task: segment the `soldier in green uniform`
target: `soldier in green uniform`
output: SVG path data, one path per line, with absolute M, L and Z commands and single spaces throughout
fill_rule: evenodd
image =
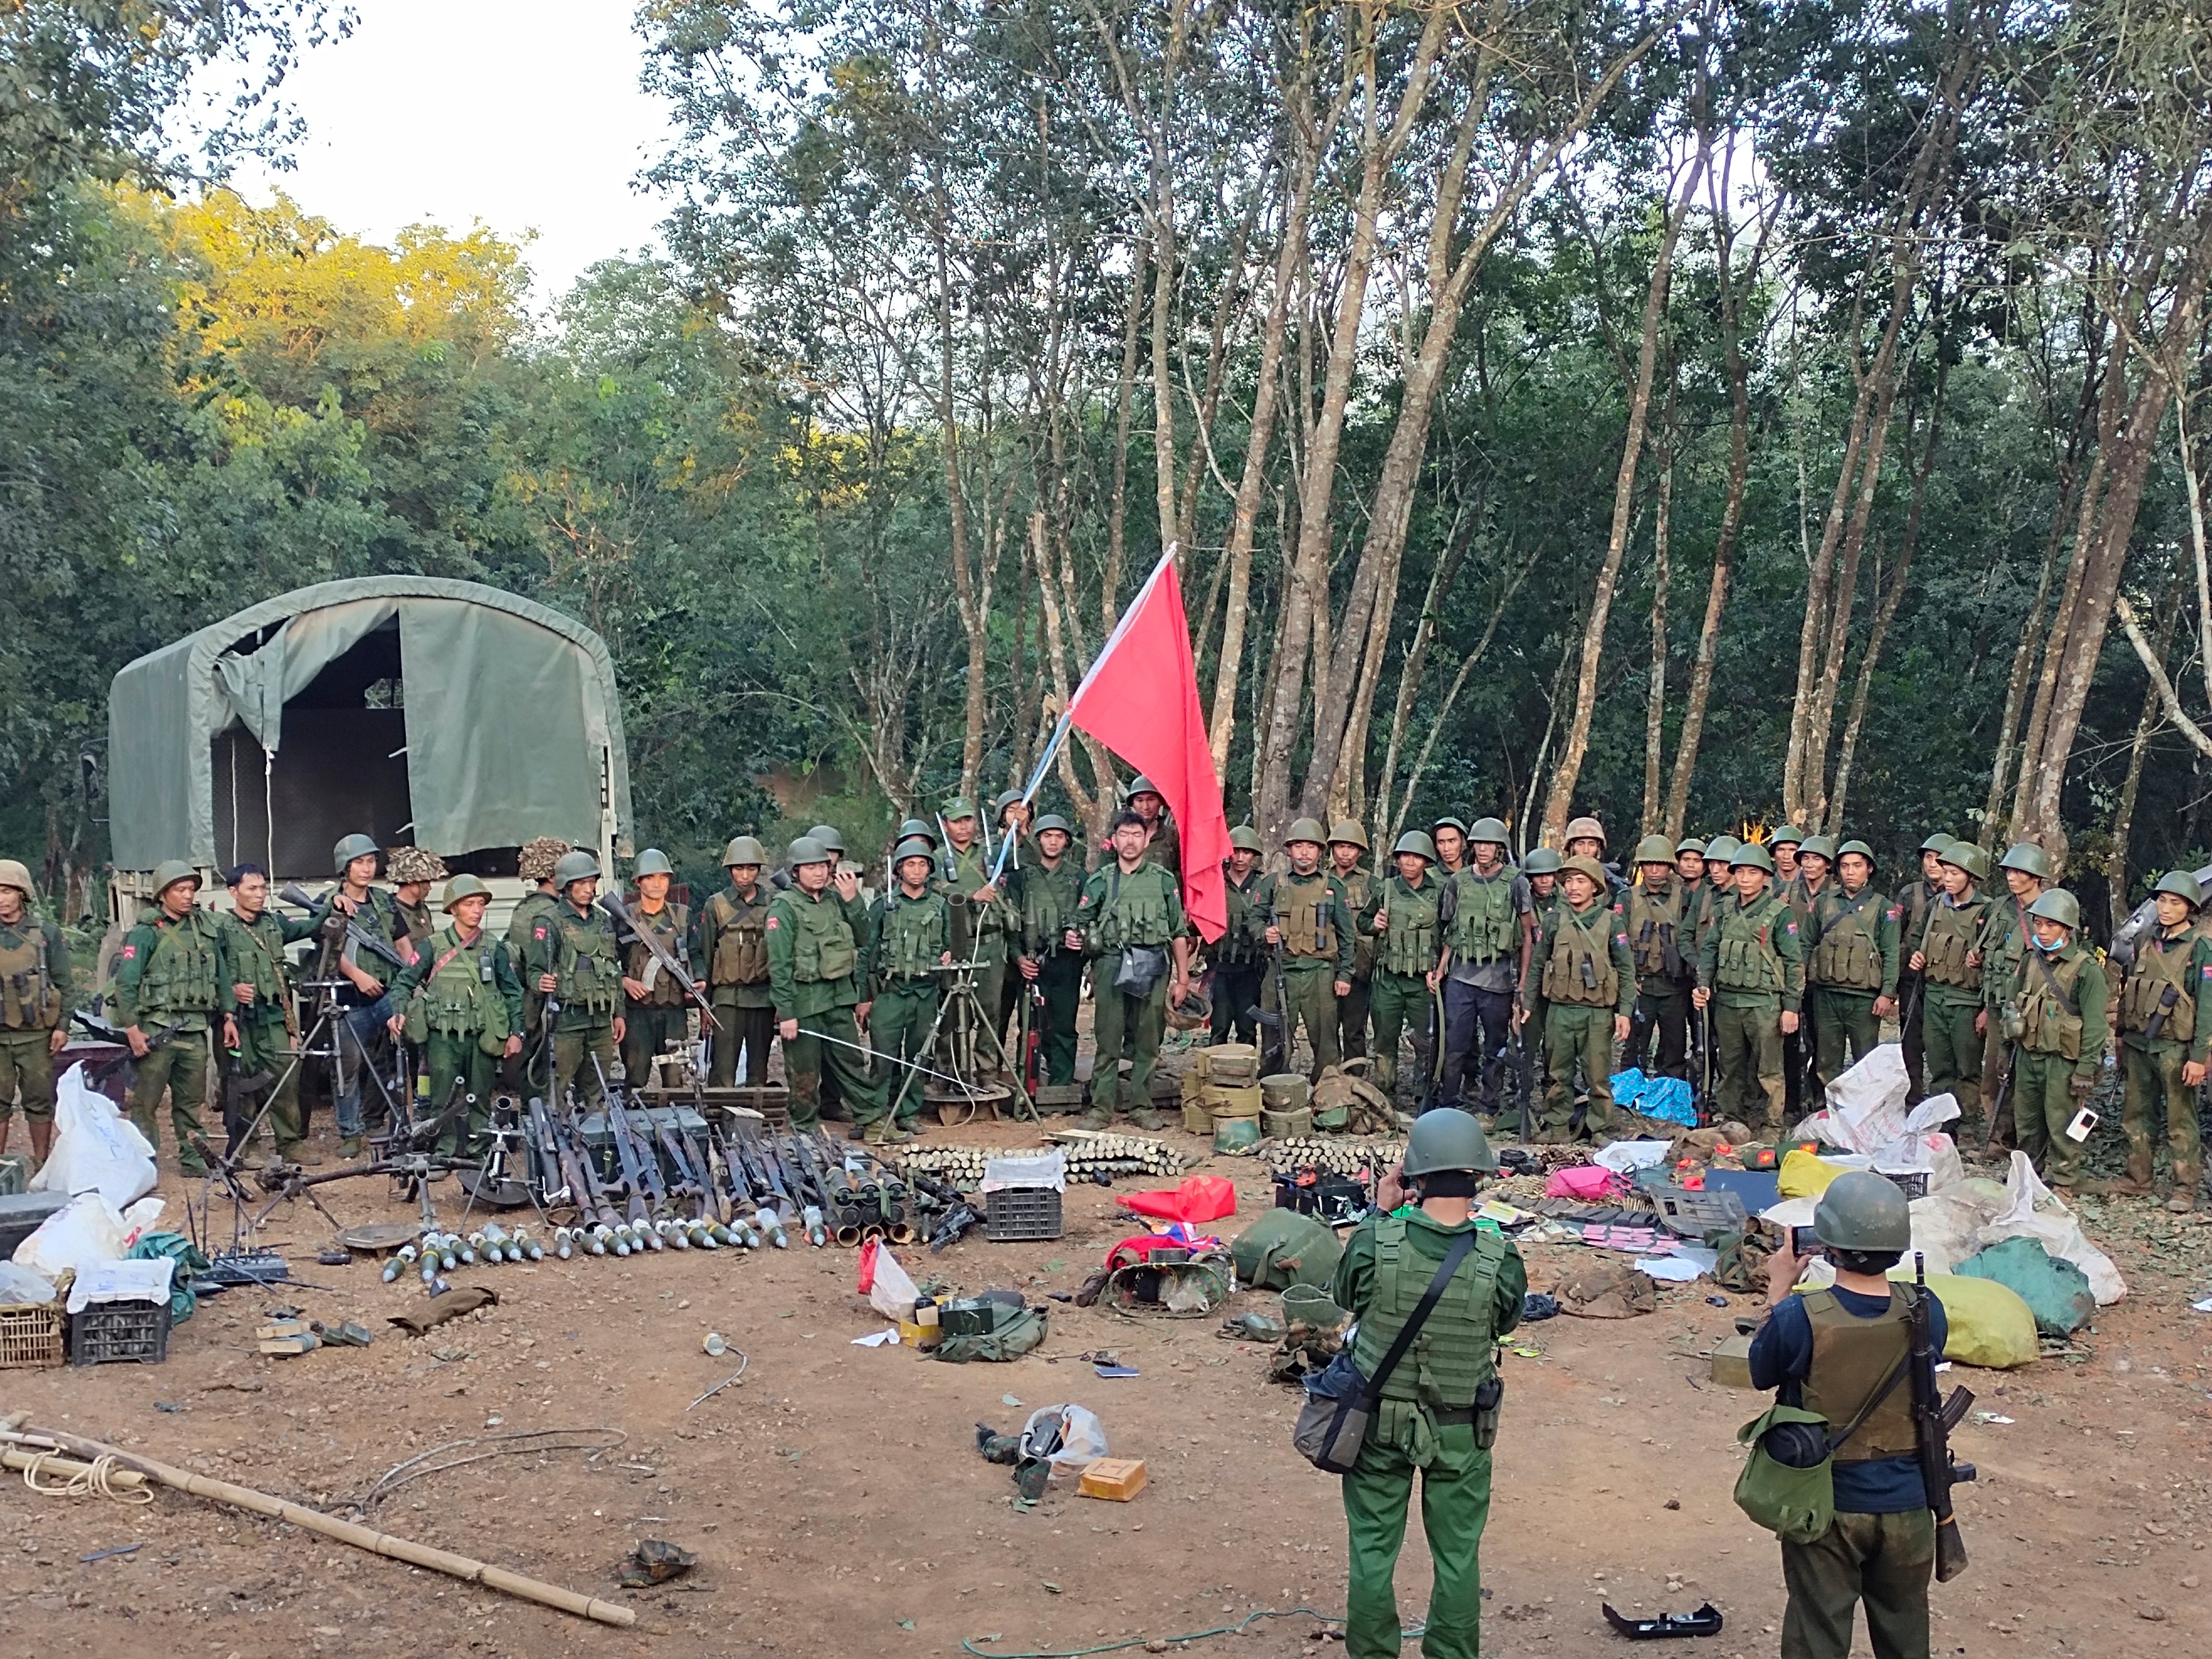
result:
M 1735 902 L 1733 862 L 1742 845 L 1735 837 L 1723 834 L 1707 842 L 1705 851 L 1705 883 L 1700 892 L 1693 923 L 1693 941 L 1697 953 L 1701 957 L 1706 938 Z
M 2141 1195 L 2152 1192 L 2153 1139 L 2163 1106 L 2172 1169 L 2172 1192 L 2166 1208 L 2179 1214 L 2193 1210 L 2202 1175 L 2197 1092 L 2206 1081 L 2208 1050 L 2212 1048 L 2212 1017 L 2202 1017 L 2199 1002 L 2212 986 L 2212 940 L 2198 922 L 2204 896 L 2193 872 L 2176 869 L 2162 877 L 2153 891 L 2157 920 L 2138 940 L 2121 990 L 2118 1006 L 2119 1054 L 2124 1073 L 2124 1125 L 2130 1154 L 2124 1178 L 2102 1185 L 2105 1191 Z
M 1442 1034 L 1435 1005 L 1441 938 L 1438 914 L 1443 884 L 1429 874 L 1435 851 L 1431 836 L 1416 830 L 1402 833 L 1394 849 L 1395 873 L 1376 886 L 1358 919 L 1361 937 L 1373 941 L 1372 1003 L 1376 1044 L 1375 1081 L 1387 1095 L 1395 1091 L 1401 1032 L 1411 1024 L 1416 1057 L 1425 1085 L 1437 1061 L 1431 1046 Z
M 1731 867 L 1736 900 L 1708 933 L 1701 954 L 1695 1006 L 1714 1008 L 1714 1042 L 1721 1070 L 1720 1109 L 1723 1115 L 1770 1129 L 1782 1127 L 1784 1110 L 1782 1037 L 1796 1028 L 1804 993 L 1803 956 L 1796 927 L 1782 896 L 1769 890 L 1774 860 L 1765 847 L 1746 845 L 1735 854 Z
M 1017 962 L 1021 948 L 1021 908 L 1018 893 L 1019 872 L 1036 859 L 1036 848 L 1032 825 L 1036 814 L 1034 804 L 1024 798 L 1021 789 L 1009 787 L 994 799 L 992 804 L 1000 843 L 1012 842 L 1003 862 L 993 860 L 1000 870 L 1001 905 L 1006 970 L 1000 974 L 1000 1000 L 993 1006 L 998 1021 L 994 1030 L 1011 1057 L 1016 1051 L 1011 1033 L 1018 1002 L 1026 991 Z
M 278 1159 L 308 1167 L 323 1161 L 305 1142 L 299 1107 L 299 1062 L 293 1057 L 300 1031 L 293 997 L 292 964 L 285 947 L 317 933 L 318 920 L 280 915 L 267 909 L 269 886 L 266 872 L 256 863 L 237 865 L 227 876 L 234 910 L 219 918 L 219 982 L 229 989 L 221 1038 L 241 1076 L 264 1074 L 276 1085 L 268 1103 L 267 1118 Z M 226 1153 L 234 1156 L 252 1150 L 251 1146 L 226 1146 Z
M 1984 1030 L 1990 1023 L 1984 1002 L 1984 969 L 1977 945 L 1985 926 L 1988 903 L 1976 884 L 1988 874 L 1987 855 L 1972 842 L 1951 841 L 1937 855 L 1942 893 L 1932 904 L 1917 946 L 1906 959 L 1908 968 L 1923 976 L 1922 1021 L 1928 1095 L 1951 1093 L 1962 1107 L 1979 1097 Z
M 1656 1033 L 1656 1054 L 1651 1066 L 1656 1074 L 1687 1079 L 1691 993 L 1695 982 L 1696 958 L 1690 909 L 1695 897 L 1695 886 L 1678 874 L 1675 850 L 1662 834 L 1643 836 L 1635 849 L 1638 876 L 1615 905 L 1636 965 L 1634 1013 L 1625 1064 L 1642 1068 L 1645 1060 L 1644 1033 Z
M 1875 1048 L 1881 1040 L 1881 1022 L 1896 1010 L 1901 911 L 1870 884 L 1875 866 L 1872 848 L 1863 841 L 1850 840 L 1838 849 L 1837 881 L 1823 886 L 1814 901 L 1813 938 L 1807 971 L 1814 1004 L 1818 1076 L 1823 1087 Z
M 227 1000 L 222 987 L 219 921 L 196 905 L 200 878 L 182 861 L 169 860 L 154 872 L 155 903 L 140 913 L 118 957 L 116 1006 L 137 1067 L 127 1105 L 131 1120 L 158 1152 L 160 1143 L 156 1113 L 165 1089 L 168 1091 L 179 1168 L 185 1175 L 204 1175 L 209 1167 L 191 1139 L 203 1132 L 198 1107 L 206 1100 L 210 1027 Z M 151 1047 L 149 1036 L 166 1027 L 176 1028 L 159 1048 Z
M 1943 893 L 1940 855 L 1953 838 L 1940 832 L 1925 838 L 1919 849 L 1920 875 L 1899 891 L 1894 902 L 1899 910 L 1899 949 L 1905 963 L 1899 974 L 1897 994 L 1901 1006 L 1900 1030 L 1903 1055 L 1908 1079 L 1907 1103 L 1917 1103 L 1923 1096 L 1926 1074 L 1924 1031 L 1926 985 L 1921 975 L 1909 965 L 1912 956 L 1922 950 L 1934 907 Z
M 1144 822 L 1147 835 L 1147 857 L 1179 880 L 1181 873 L 1180 834 L 1164 797 L 1146 776 L 1140 775 L 1132 780 L 1127 800 L 1127 807 Z
M 1436 967 L 1441 994 L 1443 1047 L 1437 1103 L 1448 1106 L 1462 1105 L 1472 1079 L 1478 1109 L 1492 1115 L 1499 1109 L 1500 1056 L 1512 1039 L 1516 990 L 1528 976 L 1532 951 L 1534 900 L 1529 885 L 1507 860 L 1507 828 L 1501 819 L 1486 816 L 1472 826 L 1472 860 L 1455 872 L 1439 875 L 1440 951 Z M 1521 1087 L 1529 1085 L 1524 1070 Z
M 917 837 L 897 844 L 892 856 L 896 886 L 874 901 L 867 958 L 872 969 L 869 1028 L 871 1044 L 878 1054 L 911 1065 L 922 1064 L 943 989 L 942 977 L 933 969 L 953 961 L 951 900 L 931 883 L 934 853 L 927 842 Z M 884 1079 L 885 1088 L 900 1101 L 894 1127 L 908 1131 L 921 1113 L 924 1096 L 902 1064 L 900 1082 Z
M 1341 1481 L 1349 1539 L 1346 1659 L 1390 1659 L 1402 1645 L 1393 1581 L 1408 1517 L 1415 1474 L 1420 1474 L 1423 1528 L 1434 1579 L 1421 1650 L 1431 1659 L 1479 1659 L 1481 1607 L 1480 1547 L 1492 1496 L 1492 1452 L 1502 1410 L 1503 1385 L 1495 1370 L 1495 1342 L 1518 1325 L 1527 1287 L 1526 1269 L 1515 1246 L 1471 1218 L 1480 1180 L 1498 1167 L 1477 1121 L 1463 1111 L 1441 1109 L 1421 1115 L 1410 1131 L 1403 1164 L 1381 1181 L 1378 1208 L 1348 1237 L 1332 1285 L 1332 1298 L 1358 1320 L 1352 1363 L 1370 1377 L 1449 1260 L 1453 1268 L 1401 1358 L 1384 1379 L 1357 1462 Z M 1392 1214 L 1409 1197 L 1413 1206 Z
M 434 884 L 447 879 L 449 872 L 438 855 L 418 847 L 408 846 L 392 849 L 387 862 L 386 877 L 393 884 L 394 907 L 411 945 L 418 953 L 439 924 L 428 899 Z
M 1824 898 L 1833 890 L 1832 867 L 1838 848 L 1833 838 L 1824 835 L 1807 836 L 1796 851 L 1796 875 L 1780 881 L 1780 892 L 1790 906 L 1808 966 L 1819 937 L 1817 911 Z M 1785 1115 L 1792 1124 L 1822 1105 L 1824 1096 L 1818 1060 L 1821 1042 L 1817 1000 L 1808 994 L 1797 1031 L 1784 1039 Z
M 1438 877 L 1447 880 L 1468 863 L 1468 825 L 1456 816 L 1446 816 L 1433 823 L 1430 834 L 1438 856 Z
M 994 860 L 984 853 L 973 802 L 962 797 L 946 803 L 943 814 L 948 841 L 939 854 L 943 871 L 939 887 L 955 900 L 953 948 L 964 957 L 977 962 L 973 984 L 979 1006 L 987 1012 L 1002 1007 L 1011 939 L 1019 918 L 1003 888 L 990 882 Z
M 858 878 L 849 872 L 833 872 L 830 851 L 811 836 L 793 841 L 787 854 L 793 884 L 772 900 L 764 924 L 773 1000 L 781 1039 L 794 1127 L 811 1131 L 819 1118 L 823 1071 L 836 1078 L 862 1137 L 871 1145 L 898 1144 L 909 1138 L 889 1121 L 885 1080 L 870 1072 L 860 1047 L 858 1023 L 867 1018 L 866 933 L 855 927 L 850 907 L 857 901 Z
M 423 1053 L 433 1110 L 441 1115 L 452 1109 L 457 1090 L 466 1108 L 452 1126 L 450 1148 L 455 1157 L 481 1156 L 487 1149 L 496 1060 L 520 1054 L 523 989 L 503 947 L 483 926 L 490 891 L 478 878 L 465 874 L 447 881 L 439 907 L 451 920 L 428 937 L 415 961 L 397 974 L 392 988 L 395 1036 L 401 1027 Z
M 1701 896 L 1701 885 L 1704 880 L 1705 841 L 1693 836 L 1684 838 L 1676 843 L 1674 860 L 1675 871 L 1683 884 L 1688 909 L 1694 910 L 1696 901 Z
M 2077 1182 L 2081 1144 L 2065 1132 L 2094 1090 L 2111 1035 L 2108 980 L 2096 955 L 2079 943 L 2080 910 L 2074 894 L 2055 888 L 2039 897 L 2027 911 L 2032 939 L 2027 960 L 2020 969 L 2003 1024 L 2016 1045 L 2013 1122 L 2019 1149 L 2027 1152 L 2046 1182 L 2064 1195 Z
M 2004 897 L 1991 896 L 1977 948 L 1980 960 L 1985 1018 L 1982 1028 L 1985 1038 L 1980 1075 L 1984 1110 L 1992 1114 L 2008 1073 L 2011 1048 L 2004 1039 L 2002 1013 L 2015 992 L 2017 977 L 2028 958 L 2031 931 L 2027 912 L 2043 894 L 2053 874 L 2047 855 L 2033 842 L 2017 842 L 1997 861 L 2008 892 Z M 2009 1121 L 1999 1124 L 2001 1136 L 2013 1126 Z
M 552 913 L 534 925 L 526 945 L 525 982 L 534 985 L 552 1007 L 554 1062 L 549 1089 L 554 1097 L 572 1088 L 580 1101 L 600 1103 L 603 1079 L 611 1081 L 626 1028 L 623 1010 L 620 956 L 611 918 L 594 903 L 600 874 L 597 856 L 580 848 L 562 857 L 553 876 L 561 896 Z
M 32 882 L 27 867 L 15 860 L 0 860 L 0 1152 L 5 1151 L 19 1095 L 35 1159 L 43 1164 L 52 1144 L 56 1101 L 52 1060 L 66 1043 L 70 972 L 65 941 L 52 921 L 33 916 Z
M 1800 873 L 1798 860 L 1802 843 L 1807 840 L 1805 832 L 1794 824 L 1786 823 L 1772 832 L 1769 842 L 1769 851 L 1774 863 L 1775 886 L 1778 889 L 1785 889 L 1797 879 Z
M 1582 1063 L 1589 1091 L 1584 1127 L 1593 1140 L 1604 1141 L 1613 1127 L 1611 1084 L 1614 1045 L 1627 1040 L 1636 992 L 1635 963 L 1620 915 L 1608 905 L 1606 872 L 1595 858 L 1579 854 L 1564 860 L 1560 896 L 1537 915 L 1535 946 L 1540 968 L 1522 988 L 1522 1010 L 1543 1029 L 1548 1073 L 1538 1140 L 1541 1144 L 1563 1144 L 1572 1137 L 1575 1067 Z
M 1149 1131 L 1163 1127 L 1165 1121 L 1150 1105 L 1150 1089 L 1170 1000 L 1180 1001 L 1187 993 L 1189 945 L 1177 878 L 1149 858 L 1150 834 L 1144 820 L 1133 811 L 1117 816 L 1110 833 L 1115 860 L 1090 874 L 1065 942 L 1068 949 L 1085 952 L 1091 962 L 1096 1049 L 1085 1127 L 1106 1127 L 1120 1097 L 1120 1062 L 1126 1055 L 1131 1061 L 1131 1121 Z
M 1231 854 L 1224 864 L 1227 922 L 1224 935 L 1207 947 L 1212 966 L 1212 1042 L 1257 1042 L 1258 1026 L 1250 1012 L 1259 1006 L 1267 955 L 1265 939 L 1266 916 L 1252 902 L 1261 878 L 1257 870 L 1265 851 L 1256 831 L 1245 825 L 1230 830 Z
M 625 998 L 623 1051 L 626 1073 L 638 1085 L 650 1080 L 656 1056 L 688 1040 L 690 998 L 675 978 L 663 969 L 642 939 L 617 926 L 617 942 L 622 950 L 623 988 Z M 635 923 L 690 973 L 692 920 L 688 907 L 669 902 L 669 893 L 674 875 L 674 866 L 662 850 L 648 847 L 639 853 L 632 872 L 638 897 L 629 908 Z
M 1034 987 L 1042 1006 L 1031 1012 L 1041 1037 L 1042 1077 L 1046 1085 L 1063 1087 L 1074 1083 L 1084 957 L 1066 945 L 1065 934 L 1080 904 L 1085 873 L 1079 861 L 1069 857 L 1075 832 L 1064 815 L 1049 812 L 1036 819 L 1034 832 L 1036 857 L 1024 863 L 1016 883 L 1016 898 L 1020 923 L 1015 969 L 1025 987 Z
M 769 861 L 765 848 L 752 836 L 739 836 L 726 843 L 722 860 L 730 884 L 712 896 L 702 908 L 697 926 L 700 959 L 706 963 L 709 994 L 718 1027 L 712 1035 L 709 1083 L 726 1089 L 736 1084 L 741 1052 L 746 1081 L 755 1087 L 766 1082 L 774 1021 L 764 926 L 770 895 L 761 886 L 761 872 Z
M 374 885 L 380 860 L 375 842 L 364 833 L 345 836 L 333 848 L 333 862 L 340 881 L 319 913 L 322 945 L 314 977 L 346 981 L 336 993 L 341 1013 L 333 1036 L 338 1075 L 334 1091 L 333 1113 L 341 1138 L 339 1155 L 349 1158 L 360 1154 L 367 1129 L 364 1113 L 365 1088 L 371 1085 L 387 1109 L 395 1105 L 380 1081 L 388 1022 L 393 1010 L 386 983 L 393 969 L 373 953 L 365 958 L 351 941 L 349 922 L 394 947 L 404 963 L 416 953 L 392 891 Z
M 1356 930 L 1349 989 L 1338 999 L 1338 1046 L 1340 1058 L 1348 1059 L 1366 1055 L 1375 958 L 1373 941 Z M 1363 829 L 1355 821 L 1342 818 L 1330 825 L 1328 851 L 1333 874 L 1343 890 L 1347 915 L 1356 917 L 1366 909 L 1375 882 L 1372 873 L 1361 864 L 1370 848 Z
M 1338 1042 L 1338 999 L 1348 994 L 1355 948 L 1350 912 L 1340 881 L 1321 868 L 1326 833 L 1318 819 L 1302 817 L 1292 822 L 1284 839 L 1291 869 L 1263 878 L 1254 893 L 1254 903 L 1268 919 L 1263 937 L 1270 949 L 1282 947 L 1280 990 L 1289 1006 L 1277 1009 L 1278 977 L 1271 969 L 1263 982 L 1262 1006 L 1279 1015 L 1283 1065 L 1288 1070 L 1297 1028 L 1302 1022 L 1313 1053 L 1313 1077 L 1341 1060 Z
M 512 1085 L 542 1097 L 549 1096 L 552 1048 L 550 1029 L 544 1017 L 544 1000 L 526 967 L 526 948 L 538 923 L 553 915 L 560 898 L 552 878 L 558 860 L 572 850 L 570 842 L 554 837 L 538 837 L 520 848 L 517 873 L 532 887 L 518 903 L 508 922 L 506 942 L 511 967 L 524 987 L 523 1019 L 524 1050 L 515 1060 L 507 1063 Z

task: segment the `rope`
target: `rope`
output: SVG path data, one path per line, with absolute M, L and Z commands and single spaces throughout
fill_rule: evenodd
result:
M 976 1646 L 977 1643 L 1000 1640 L 996 1635 L 962 1639 L 961 1650 L 978 1659 L 1075 1659 L 1159 1643 L 1181 1644 L 1218 1637 L 1238 1635 L 1260 1620 L 1307 1615 L 1333 1626 L 1346 1622 L 1342 1615 L 1324 1614 L 1304 1605 L 1286 1610 L 1263 1609 L 1254 1612 L 1236 1623 L 1188 1633 L 1160 1637 L 1139 1636 L 1091 1646 L 1073 1649 L 1010 1651 Z M 1418 1624 L 1404 1627 L 1401 1636 L 1408 1640 L 1424 1634 L 1425 1626 Z
M 53 1462 L 70 1463 L 76 1461 L 57 1450 L 38 1452 L 22 1470 L 25 1486 L 31 1491 L 44 1496 L 73 1498 L 98 1496 L 134 1504 L 152 1504 L 155 1496 L 149 1486 L 143 1485 L 132 1489 L 118 1489 L 112 1484 L 109 1476 L 122 1468 L 112 1455 L 102 1455 L 88 1465 L 76 1468 L 61 1485 L 42 1484 L 38 1477 Z
M 539 1454 L 563 1450 L 583 1450 L 596 1455 L 617 1449 L 627 1441 L 627 1431 L 610 1427 L 582 1427 L 511 1431 L 504 1434 L 460 1439 L 434 1447 L 390 1468 L 361 1497 L 347 1500 L 341 1507 L 363 1512 L 401 1486 L 416 1479 L 501 1455 Z M 447 1452 L 471 1447 L 486 1448 L 438 1462 L 428 1462 Z M 569 1440 L 557 1437 L 574 1436 L 597 1437 L 590 1440 Z

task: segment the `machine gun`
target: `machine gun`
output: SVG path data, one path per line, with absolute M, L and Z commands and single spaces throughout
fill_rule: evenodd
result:
M 708 995 L 686 969 L 641 925 L 627 904 L 616 894 L 607 893 L 598 899 L 599 906 L 647 950 L 662 970 L 669 974 L 701 1011 L 708 1025 L 716 1031 L 720 1030 Z
M 1973 1464 L 1956 1462 L 1948 1443 L 1948 1435 L 1964 1418 L 1975 1396 L 1963 1386 L 1943 1398 L 1935 1368 L 1939 1357 L 1932 1336 L 1932 1319 L 1925 1283 L 1924 1257 L 1916 1254 L 1917 1292 L 1909 1315 L 1911 1346 L 1909 1363 L 1917 1455 L 1929 1505 L 1936 1522 L 1936 1578 L 1946 1583 L 1963 1573 L 1968 1564 L 1967 1553 L 1952 1511 L 1951 1487 L 1975 1480 L 1978 1473 Z
M 912 1178 L 913 1186 L 927 1208 L 935 1212 L 935 1224 L 929 1232 L 929 1249 L 938 1255 L 955 1242 L 969 1229 L 981 1223 L 982 1218 L 970 1200 L 948 1184 L 931 1176 L 918 1174 Z
M 136 1057 L 131 1051 L 127 1030 L 88 1011 L 79 1010 L 71 1016 L 76 1024 L 98 1041 L 118 1045 L 125 1051 L 120 1054 L 85 1064 L 88 1082 L 98 1083 L 125 1064 L 135 1061 Z M 170 1042 L 182 1030 L 182 1021 L 161 1027 L 146 1036 L 149 1053 Z
M 355 953 L 364 951 L 394 969 L 406 968 L 408 962 L 393 945 L 363 927 L 355 918 L 345 917 L 344 936 L 349 951 Z M 321 915 L 334 911 L 329 895 L 318 901 L 295 883 L 286 883 L 279 890 L 278 896 L 289 904 L 308 912 L 312 915 Z
M 726 1145 L 726 1165 L 732 1176 L 733 1198 L 741 1196 L 752 1208 L 750 1224 L 757 1234 L 755 1249 L 762 1237 L 775 1249 L 787 1249 L 788 1242 L 781 1214 L 769 1200 L 773 1194 L 765 1176 L 749 1156 L 746 1142 L 749 1137 L 738 1130 Z
M 666 1195 L 659 1178 L 658 1164 L 648 1153 L 641 1159 L 617 1091 L 608 1087 L 602 1094 L 605 1121 L 615 1148 L 625 1191 L 626 1221 L 653 1250 L 665 1249 L 667 1242 L 653 1225 L 653 1212 L 665 1207 Z

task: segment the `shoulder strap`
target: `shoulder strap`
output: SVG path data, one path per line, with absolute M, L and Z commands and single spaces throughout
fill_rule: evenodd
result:
M 1472 1229 L 1454 1240 L 1437 1271 L 1379 1364 L 1367 1387 L 1367 1403 L 1370 1411 L 1380 1397 L 1383 1385 L 1410 1346 L 1456 1271 L 1479 1243 L 1479 1229 Z
M 2049 953 L 2031 943 L 2029 951 L 2051 994 L 2057 998 L 2063 1012 L 2069 1017 L 2079 1013 L 2074 998 L 2058 983 L 2049 963 Z

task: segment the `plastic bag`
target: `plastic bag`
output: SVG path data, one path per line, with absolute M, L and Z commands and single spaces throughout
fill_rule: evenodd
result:
M 104 1261 L 119 1260 L 126 1255 L 131 1244 L 124 1218 L 100 1192 L 83 1192 L 52 1216 L 18 1246 L 12 1259 L 18 1264 L 52 1276 Z
M 108 1097 L 87 1085 L 81 1066 L 72 1066 L 58 1084 L 57 1133 L 46 1162 L 28 1184 L 32 1190 L 70 1194 L 97 1191 L 118 1211 L 155 1188 L 157 1177 L 153 1146 Z
M 2040 1353 L 2034 1316 L 2026 1303 L 2008 1286 L 1993 1280 L 1936 1273 L 1931 1269 L 1927 1275 L 1927 1288 L 1942 1304 L 1948 1328 L 1943 1357 L 1958 1364 L 1992 1369 L 2008 1369 L 2036 1362 Z M 1913 1276 L 1909 1260 L 1889 1275 L 1899 1282 L 1911 1282 Z
M 1063 1470 L 1079 1473 L 1092 1461 L 1107 1455 L 1107 1441 L 1101 1421 L 1092 1411 L 1076 1403 L 1043 1408 L 1031 1414 L 1023 1431 L 1020 1453 L 1024 1458 L 1042 1456 L 1055 1466 L 1055 1473 Z
M 1601 1168 L 1626 1176 L 1636 1170 L 1656 1166 L 1665 1160 L 1671 1148 L 1672 1142 L 1658 1139 L 1616 1140 L 1591 1153 L 1591 1163 Z
M 0 1306 L 40 1306 L 54 1302 L 58 1289 L 52 1278 L 33 1268 L 11 1262 L 0 1262 Z
M 1611 1171 L 1593 1164 L 1571 1166 L 1554 1170 L 1547 1180 L 1546 1197 L 1566 1197 L 1585 1201 L 1601 1201 L 1625 1189 L 1625 1184 Z
M 1978 1243 L 1984 1247 L 2013 1237 L 2035 1237 L 2050 1255 L 2072 1262 L 2085 1273 L 2100 1306 L 2113 1304 L 2126 1294 L 2126 1286 L 2114 1262 L 2088 1243 L 2074 1213 L 2039 1178 L 2027 1153 L 2016 1151 L 2011 1154 L 2007 1205 L 1979 1231 Z
M 2016 1291 L 2031 1311 L 2038 1331 L 2056 1337 L 2068 1337 L 2095 1316 L 2096 1303 L 2085 1272 L 2071 1262 L 2051 1256 L 2038 1239 L 2015 1237 L 1981 1251 L 1957 1265 L 1960 1276 L 1998 1283 Z
M 1222 1176 L 1194 1176 L 1186 1178 L 1176 1188 L 1150 1190 L 1117 1198 L 1118 1204 L 1139 1214 L 1194 1224 L 1235 1214 L 1237 1205 L 1233 1182 Z
M 863 1243 L 860 1252 L 857 1289 L 881 1315 L 894 1321 L 912 1321 L 919 1295 L 916 1285 L 880 1238 L 871 1238 Z

